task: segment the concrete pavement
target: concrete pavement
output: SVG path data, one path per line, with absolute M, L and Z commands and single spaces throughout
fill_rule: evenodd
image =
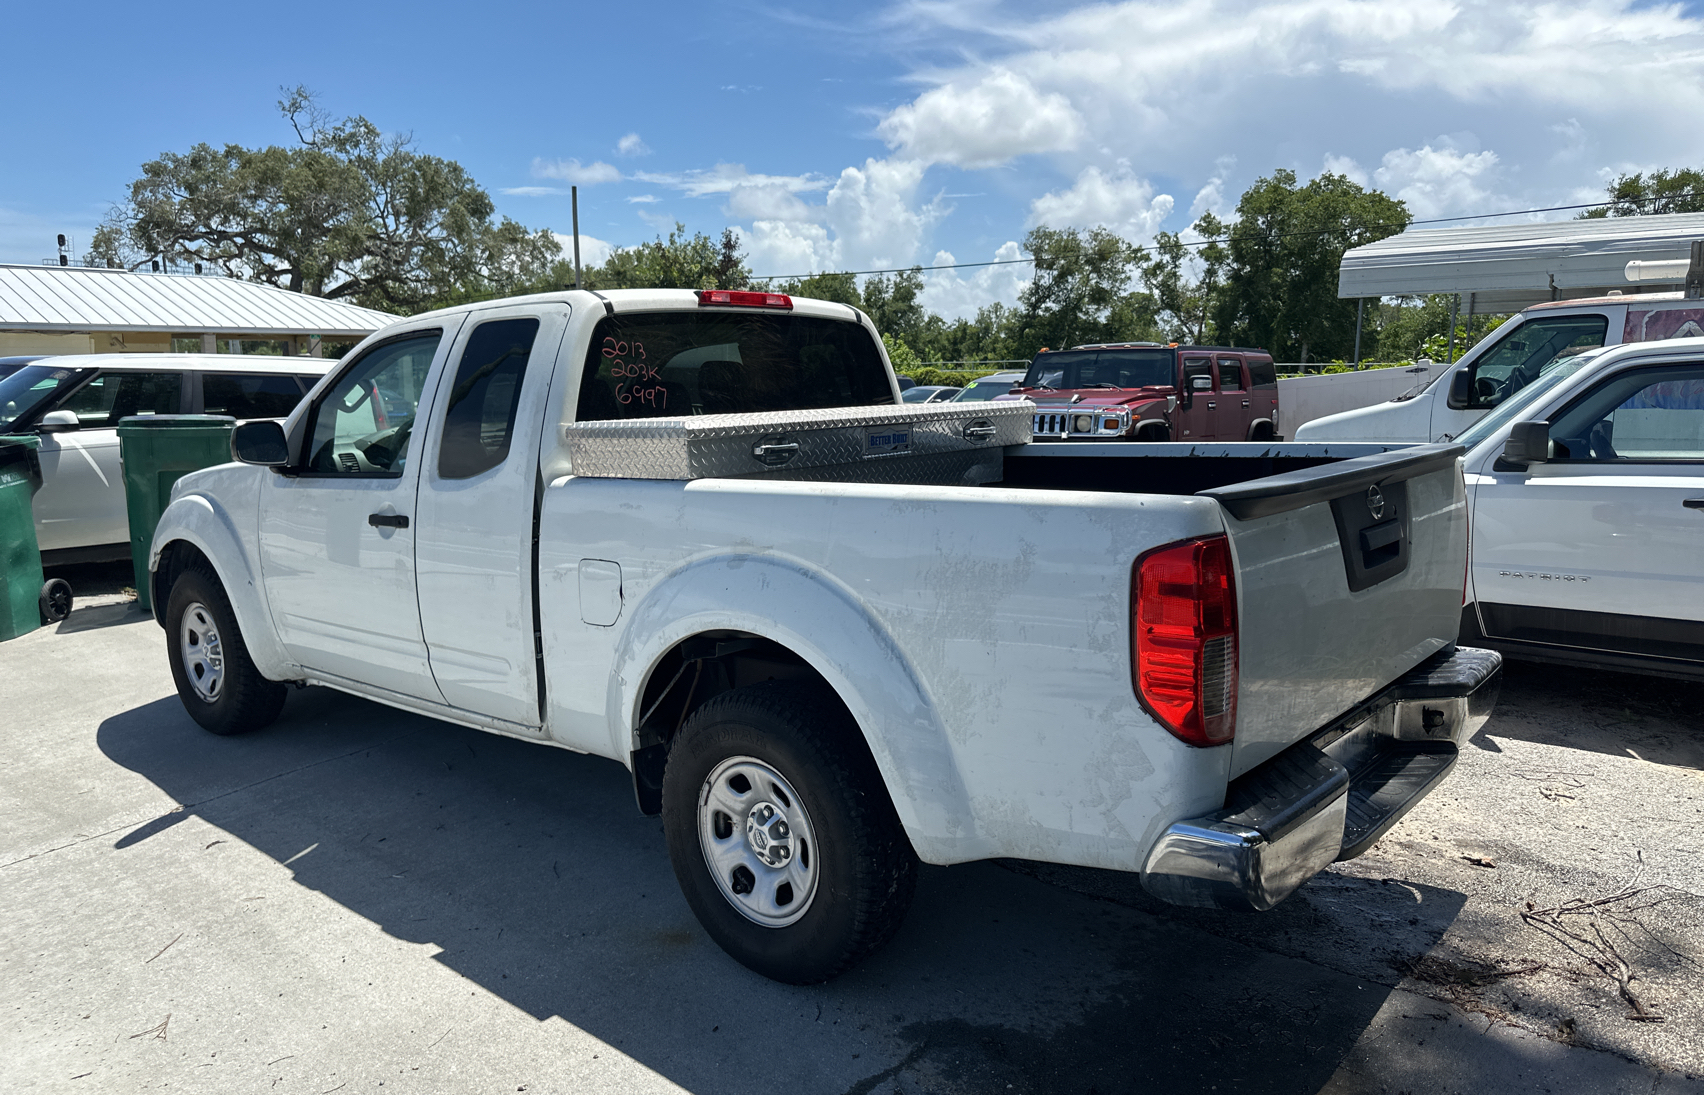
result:
M 0 1079 L 14 1091 L 516 1092 L 1091 1092 L 1702 1091 L 1704 1086 L 1639 1058 L 1581 1048 L 1437 999 L 1424 984 L 1329 957 L 1341 938 L 1329 916 L 1297 947 L 1298 921 L 1266 934 L 1257 919 L 1234 931 L 1121 899 L 1124 876 L 1050 878 L 1046 871 L 986 864 L 924 870 L 915 906 L 895 943 L 827 987 L 783 987 L 744 971 L 705 938 L 676 890 L 657 821 L 637 815 L 625 771 L 613 763 L 448 726 L 319 689 L 294 693 L 279 724 L 249 738 L 216 739 L 189 721 L 171 689 L 162 632 L 131 605 L 80 608 L 66 623 L 0 646 Z M 1402 942 L 1423 951 L 1443 939 L 1473 898 L 1442 877 L 1404 879 L 1403 900 L 1425 907 Z M 1391 890 L 1345 874 L 1314 884 Z

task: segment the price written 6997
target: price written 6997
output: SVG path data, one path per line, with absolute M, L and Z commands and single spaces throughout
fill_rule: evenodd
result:
M 601 351 L 605 358 L 610 359 L 611 375 L 619 380 L 615 393 L 617 400 L 624 405 L 636 402 L 658 409 L 666 409 L 668 392 L 657 369 L 647 363 L 643 344 L 636 341 L 630 343 L 611 336 L 604 339 Z

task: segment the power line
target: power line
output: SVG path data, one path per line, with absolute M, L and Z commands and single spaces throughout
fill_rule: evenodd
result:
M 1640 198 L 1621 198 L 1598 202 L 1535 208 L 1495 213 L 1474 214 L 1357 226 L 1362 230 L 1390 227 L 1405 228 L 1420 224 L 1449 223 L 1468 220 L 1528 215 L 1538 213 L 1633 205 L 1650 202 L 1669 201 L 1701 196 L 1699 191 L 1667 195 L 1657 195 Z M 1015 264 L 1033 264 L 1036 259 L 1032 256 L 1018 259 L 865 270 L 843 271 L 821 271 L 808 274 L 753 276 L 752 281 L 801 280 L 815 277 L 864 275 L 975 268 Z M 1341 230 L 1337 228 L 1326 228 L 1273 233 L 1258 233 L 1210 238 L 1181 244 L 1190 248 L 1249 239 L 1269 239 L 1311 235 L 1325 235 Z

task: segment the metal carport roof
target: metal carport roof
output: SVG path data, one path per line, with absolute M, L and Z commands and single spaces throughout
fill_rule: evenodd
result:
M 1687 261 L 1692 240 L 1704 239 L 1704 214 L 1665 214 L 1647 216 L 1412 230 L 1345 252 L 1340 265 L 1339 298 L 1350 298 L 1442 293 L 1472 294 L 1473 309 L 1482 313 L 1512 312 L 1538 302 L 1601 295 L 1612 289 L 1628 294 L 1679 289 L 1683 276 L 1664 281 L 1628 282 L 1624 272 L 1628 261 Z
M 223 276 L 131 273 L 127 271 L 81 267 L 0 265 L 0 331 L 215 333 L 223 335 L 364 337 L 398 318 L 384 312 Z

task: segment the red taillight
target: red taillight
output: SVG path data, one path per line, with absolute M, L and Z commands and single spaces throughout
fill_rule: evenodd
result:
M 1236 588 L 1228 540 L 1222 535 L 1183 542 L 1153 551 L 1139 558 L 1134 566 L 1132 600 L 1132 673 L 1136 694 L 1146 709 L 1172 733 L 1191 745 L 1209 746 L 1228 742 L 1234 735 L 1238 677 Z
M 727 290 L 697 290 L 697 294 L 700 306 L 714 305 L 792 309 L 793 305 L 790 295 L 777 293 Z

